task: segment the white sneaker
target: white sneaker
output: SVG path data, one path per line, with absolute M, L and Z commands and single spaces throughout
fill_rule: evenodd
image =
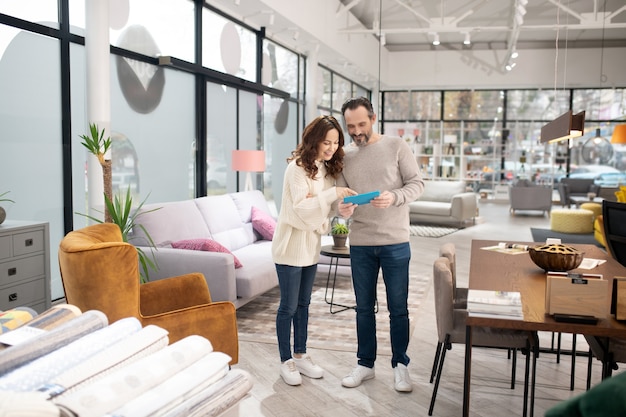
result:
M 400 392 L 411 392 L 413 388 L 411 379 L 408 372 L 407 366 L 403 364 L 399 363 L 394 369 L 395 389 Z
M 280 364 L 280 374 L 285 383 L 293 386 L 302 384 L 301 376 L 299 372 L 293 359 L 290 359 Z
M 350 374 L 343 378 L 342 385 L 349 388 L 358 387 L 363 381 L 375 378 L 375 372 L 374 368 L 369 368 L 361 365 L 357 365 Z
M 324 370 L 318 365 L 314 363 L 310 356 L 307 354 L 303 354 L 301 358 L 294 357 L 293 360 L 295 363 L 297 369 L 301 374 L 306 376 L 310 378 L 316 378 L 314 379 L 322 378 L 324 374 Z

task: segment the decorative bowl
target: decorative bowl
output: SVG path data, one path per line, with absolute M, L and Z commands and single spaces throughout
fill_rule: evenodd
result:
M 584 253 L 572 247 L 561 244 L 547 244 L 528 248 L 530 257 L 535 264 L 546 271 L 565 272 L 577 268 L 581 263 L 584 257 Z

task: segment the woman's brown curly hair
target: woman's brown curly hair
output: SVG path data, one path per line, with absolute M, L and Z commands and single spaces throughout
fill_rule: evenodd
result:
M 327 176 L 331 176 L 336 179 L 343 169 L 344 145 L 344 136 L 340 125 L 336 119 L 332 116 L 319 116 L 305 127 L 302 137 L 302 141 L 287 160 L 289 162 L 295 159 L 298 166 L 302 166 L 305 170 L 310 178 L 314 179 L 318 171 L 318 169 L 315 163 L 318 153 L 319 144 L 325 140 L 327 132 L 333 129 L 338 130 L 339 141 L 338 148 L 330 160 L 324 161 L 327 172 Z

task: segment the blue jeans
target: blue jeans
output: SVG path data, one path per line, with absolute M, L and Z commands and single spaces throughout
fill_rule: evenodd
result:
M 281 363 L 292 358 L 290 341 L 291 337 L 291 327 L 293 321 L 294 347 L 294 354 L 306 353 L 306 346 L 308 331 L 308 316 L 312 290 L 317 268 L 317 264 L 310 266 L 300 267 L 276 264 L 281 297 L 276 318 L 276 329 Z
M 376 291 L 379 271 L 382 267 L 383 278 L 386 289 L 386 295 L 390 321 L 390 333 L 392 353 L 391 363 L 394 368 L 399 362 L 407 366 L 410 360 L 406 353 L 409 340 L 408 291 L 409 279 L 409 266 L 411 254 L 409 242 L 399 244 L 379 246 L 350 246 L 352 276 L 357 306 L 356 311 L 358 351 L 357 349 L 358 364 L 367 367 L 372 368 L 376 359 L 377 348 L 375 307 L 376 301 Z

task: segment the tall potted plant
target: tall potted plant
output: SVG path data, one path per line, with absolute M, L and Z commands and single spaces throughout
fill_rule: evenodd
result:
M 109 201 L 113 201 L 112 184 L 112 163 L 111 159 L 105 159 L 105 156 L 111 146 L 112 142 L 110 137 L 104 138 L 105 129 L 99 130 L 98 125 L 91 122 L 89 135 L 83 135 L 79 136 L 84 140 L 80 143 L 93 155 L 96 156 L 101 166 L 103 174 L 103 181 L 105 200 L 108 196 Z M 105 203 L 105 209 L 104 214 L 105 218 L 105 222 L 112 222 L 111 214 L 110 214 L 107 206 Z

